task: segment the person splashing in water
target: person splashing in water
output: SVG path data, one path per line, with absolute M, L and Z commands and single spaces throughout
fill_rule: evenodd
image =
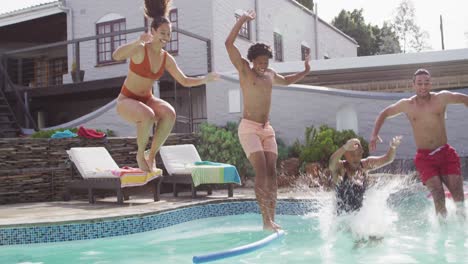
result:
M 117 113 L 125 120 L 136 125 L 138 150 L 136 157 L 138 167 L 144 171 L 150 171 L 155 169 L 155 156 L 161 146 L 167 138 L 175 123 L 176 115 L 174 108 L 167 102 L 152 95 L 153 83 L 162 76 L 165 70 L 180 84 L 187 87 L 202 85 L 219 78 L 214 72 L 202 77 L 194 78 L 188 77 L 181 71 L 172 55 L 162 49 L 171 39 L 171 23 L 167 16 L 169 11 L 171 0 L 145 0 L 145 15 L 152 20 L 150 29 L 147 33 L 143 33 L 138 39 L 116 49 L 112 56 L 114 60 L 121 61 L 130 58 L 129 71 L 117 100 Z M 156 123 L 154 135 L 149 153 L 145 157 L 145 150 L 149 139 L 150 129 Z
M 386 154 L 382 156 L 371 156 L 366 158 L 362 158 L 364 152 L 359 139 L 355 138 L 350 139 L 341 147 L 331 155 L 329 162 L 329 166 L 332 176 L 332 182 L 335 186 L 336 214 L 338 215 L 354 213 L 361 209 L 363 202 L 365 193 L 368 187 L 368 172 L 382 167 L 390 163 L 394 160 L 397 148 L 400 144 L 401 136 L 397 136 L 392 139 L 390 146 Z M 370 242 L 375 243 L 381 241 L 384 237 L 372 235 L 366 239 L 362 238 L 355 241 L 355 248 L 360 247 Z M 345 160 L 340 160 L 344 156 Z
M 398 115 L 404 113 L 412 126 L 414 139 L 417 149 L 414 161 L 416 168 L 420 175 L 421 180 L 431 193 L 435 207 L 436 214 L 445 219 L 447 212 L 445 202 L 445 192 L 443 186 L 444 184 L 450 192 L 457 207 L 456 212 L 462 219 L 466 219 L 464 201 L 463 178 L 461 174 L 461 168 L 459 156 L 453 147 L 448 144 L 447 134 L 445 124 L 445 113 L 448 104 L 463 104 L 468 107 L 468 95 L 449 91 L 431 92 L 432 87 L 431 76 L 429 72 L 425 69 L 418 69 L 413 76 L 413 88 L 417 94 L 411 97 L 403 99 L 387 107 L 381 111 L 376 119 L 370 142 L 370 151 L 375 150 L 377 142 L 380 138 L 378 134 L 385 120 Z
M 350 213 L 358 210 L 362 207 L 362 203 L 364 198 L 364 194 L 368 186 L 368 179 L 367 174 L 368 172 L 382 167 L 390 163 L 395 159 L 396 149 L 400 144 L 401 136 L 397 136 L 392 139 L 389 149 L 386 154 L 382 156 L 372 156 L 362 159 L 363 149 L 359 139 L 355 138 L 350 139 L 341 147 L 331 155 L 329 162 L 329 166 L 332 176 L 332 181 L 335 186 L 336 204 L 337 214 Z M 344 156 L 346 160 L 340 160 Z

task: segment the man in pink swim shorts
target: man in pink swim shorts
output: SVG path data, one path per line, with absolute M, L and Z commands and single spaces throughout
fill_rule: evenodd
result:
M 238 132 L 240 141 L 247 156 L 255 171 L 255 188 L 256 198 L 262 214 L 264 229 L 271 230 L 278 230 L 281 228 L 274 222 L 277 194 L 276 170 L 277 154 L 277 146 L 275 138 L 275 133 L 272 127 L 268 122 L 271 103 L 272 85 L 288 85 L 296 82 L 303 78 L 310 71 L 309 58 L 305 58 L 305 71 L 287 76 L 282 76 L 278 74 L 272 69 L 268 67 L 270 58 L 272 58 L 272 53 L 271 49 L 268 45 L 261 43 L 254 44 L 249 48 L 247 57 L 248 61 L 242 57 L 234 42 L 243 24 L 254 19 L 255 19 L 255 12 L 249 11 L 240 17 L 232 29 L 225 42 L 229 57 L 239 74 L 240 85 L 242 90 L 244 107 L 243 110 L 243 118 L 239 126 Z M 249 61 L 253 63 L 252 68 L 249 64 Z
M 457 207 L 457 214 L 465 219 L 463 180 L 460 167 L 460 161 L 455 149 L 447 144 L 447 136 L 445 124 L 445 114 L 447 105 L 452 104 L 463 104 L 468 107 L 468 95 L 449 91 L 431 92 L 432 85 L 430 73 L 424 69 L 419 69 L 414 73 L 413 80 L 413 85 L 416 95 L 401 100 L 385 108 L 378 116 L 375 123 L 370 142 L 370 149 L 375 150 L 377 141 L 379 138 L 378 134 L 386 118 L 392 117 L 401 113 L 405 113 L 412 127 L 415 143 L 418 149 L 414 161 L 422 182 L 428 188 L 432 195 L 437 215 L 445 217 L 447 213 L 445 202 L 445 192 L 443 186 L 444 184 L 450 192 Z
M 270 124 L 270 122 L 262 123 L 257 122 L 247 119 L 243 118 L 239 124 L 238 133 L 239 138 L 242 146 L 248 158 L 252 153 L 259 152 L 268 152 L 273 153 L 277 155 L 277 145 L 275 136 L 275 132 L 273 128 Z

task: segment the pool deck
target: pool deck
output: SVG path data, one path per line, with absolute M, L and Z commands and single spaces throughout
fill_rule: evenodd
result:
M 212 195 L 208 196 L 203 192 L 197 193 L 198 198 L 192 199 L 189 193 L 179 193 L 179 197 L 173 197 L 172 193 L 166 193 L 161 195 L 160 201 L 154 202 L 151 195 L 131 196 L 130 200 L 125 201 L 123 205 L 117 205 L 115 196 L 101 199 L 96 199 L 96 204 L 90 204 L 86 199 L 79 200 L 35 203 L 24 203 L 4 205 L 0 205 L 0 228 L 28 225 L 42 225 L 71 222 L 101 220 L 107 218 L 114 218 L 143 215 L 200 204 L 215 202 L 243 200 L 251 200 L 255 199 L 255 194 L 253 188 L 236 188 L 234 191 L 234 197 L 228 198 L 226 190 L 213 191 Z M 303 190 L 278 189 L 278 199 L 310 199 L 316 197 L 317 193 L 313 189 Z

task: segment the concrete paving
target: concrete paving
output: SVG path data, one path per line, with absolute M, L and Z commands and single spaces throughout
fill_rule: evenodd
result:
M 213 191 L 212 195 L 208 196 L 202 191 L 197 193 L 198 198 L 192 199 L 189 192 L 185 193 L 179 193 L 179 197 L 173 197 L 172 193 L 161 194 L 161 201 L 154 202 L 151 195 L 133 196 L 122 205 L 117 205 L 115 197 L 109 197 L 101 199 L 97 198 L 96 204 L 89 204 L 86 199 L 78 200 L 35 203 L 26 203 L 3 205 L 0 206 L 0 228 L 29 225 L 39 225 L 83 221 L 89 221 L 149 214 L 188 206 L 219 201 L 248 200 L 255 200 L 255 194 L 253 188 L 236 188 L 234 191 L 234 197 L 228 199 L 226 190 Z M 307 188 L 302 189 L 279 189 L 278 194 L 278 199 L 304 199 L 316 197 L 318 195 L 327 195 L 323 192 L 318 192 Z

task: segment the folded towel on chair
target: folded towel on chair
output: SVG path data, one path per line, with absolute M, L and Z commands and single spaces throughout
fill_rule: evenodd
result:
M 121 184 L 121 188 L 126 187 L 141 186 L 158 177 L 162 175 L 162 169 L 157 169 L 151 172 L 145 172 L 138 168 L 134 168 L 125 166 L 119 169 L 111 171 L 113 175 L 120 177 Z
M 232 183 L 241 184 L 241 181 L 239 175 L 235 166 L 228 164 L 214 162 L 208 161 L 203 161 L 199 162 L 195 162 L 192 169 L 192 176 L 195 187 L 201 184 L 209 184 Z

